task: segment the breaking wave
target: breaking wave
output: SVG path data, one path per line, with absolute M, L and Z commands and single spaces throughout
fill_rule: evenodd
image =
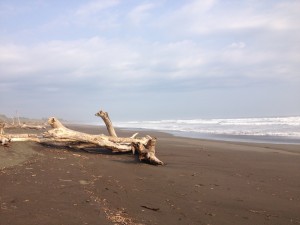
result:
M 285 117 L 263 118 L 248 118 L 226 119 L 205 119 L 183 120 L 168 120 L 146 121 L 141 121 L 119 122 L 115 123 L 115 127 L 126 128 L 130 128 L 151 129 L 164 131 L 181 132 L 185 132 L 206 134 L 229 135 L 240 135 L 263 136 L 291 137 L 300 138 L 300 116 L 293 117 Z

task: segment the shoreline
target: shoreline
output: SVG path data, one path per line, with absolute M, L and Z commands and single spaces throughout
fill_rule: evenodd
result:
M 298 138 L 286 136 L 271 136 L 249 135 L 238 135 L 216 134 L 199 133 L 195 132 L 176 131 L 162 130 L 151 129 L 137 128 L 121 128 L 117 127 L 116 129 L 118 129 L 126 131 L 141 131 L 145 132 L 149 131 L 160 132 L 170 134 L 174 136 L 175 137 L 180 137 L 196 139 L 202 140 L 217 141 L 235 142 L 240 143 L 240 142 L 244 143 L 271 144 L 285 144 L 300 145 L 300 137 Z M 91 125 L 89 126 L 93 126 L 95 125 Z
M 270 136 L 264 135 L 266 136 L 258 135 L 238 135 L 216 134 L 206 134 L 202 133 L 180 132 L 169 132 L 172 134 L 179 137 L 194 138 L 205 140 L 221 141 L 238 142 L 248 143 L 275 144 L 291 144 L 300 145 L 300 137 L 298 138 L 291 137 L 285 136 Z

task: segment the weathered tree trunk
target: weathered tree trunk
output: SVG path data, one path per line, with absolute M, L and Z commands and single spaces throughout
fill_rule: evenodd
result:
M 0 135 L 4 134 L 4 131 L 5 123 L 1 123 L 0 121 Z
M 46 129 L 46 127 L 41 125 L 31 125 L 23 123 L 20 127 L 20 128 L 27 129 L 36 129 L 34 130 Z
M 107 128 L 108 132 L 110 136 L 117 137 L 117 135 L 115 131 L 111 121 L 108 115 L 108 113 L 101 110 L 94 115 L 97 116 L 101 117 L 105 124 Z
M 37 125 L 22 123 L 24 124 L 5 124 L 4 128 L 11 129 L 18 129 L 16 128 L 25 129 L 30 129 L 39 130 L 46 129 L 46 126 L 41 125 Z
M 156 165 L 163 165 L 163 162 L 158 159 L 155 155 L 156 138 L 153 138 L 147 135 L 146 137 L 140 138 L 136 138 L 137 133 L 130 137 L 117 137 L 116 133 L 111 122 L 107 113 L 102 111 L 95 114 L 101 117 L 104 121 L 107 127 L 110 136 L 102 135 L 96 135 L 88 134 L 72 130 L 67 128 L 57 119 L 53 117 L 49 118 L 48 122 L 52 128 L 42 134 L 42 136 L 37 135 L 21 134 L 1 134 L 0 139 L 3 146 L 10 142 L 19 141 L 33 141 L 41 143 L 41 144 L 56 145 L 80 149 L 89 148 L 93 147 L 94 148 L 105 148 L 109 149 L 113 152 L 132 152 L 133 154 L 138 153 L 140 161 L 144 161 Z
M 97 147 L 107 148 L 115 152 L 131 152 L 133 153 L 138 152 L 140 160 L 148 162 L 152 164 L 163 165 L 163 162 L 158 159 L 155 155 L 155 149 L 156 139 L 149 136 L 137 139 L 138 138 L 126 138 L 113 136 L 99 135 L 93 135 L 71 130 L 63 126 L 56 118 L 52 117 L 53 118 L 49 118 L 49 122 L 50 126 L 54 128 L 44 133 L 44 137 L 50 138 L 58 142 L 62 140 L 69 142 L 77 142 L 76 146 L 80 146 L 82 144 L 92 144 Z M 110 122 L 110 127 L 114 130 L 112 125 Z

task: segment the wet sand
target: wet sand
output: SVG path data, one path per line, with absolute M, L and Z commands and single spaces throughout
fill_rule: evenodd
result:
M 0 147 L 0 205 L 0 225 L 59 224 L 194 224 L 229 225 L 238 224 L 300 224 L 300 145 L 282 145 L 223 142 L 175 137 L 164 133 L 149 131 L 141 131 L 141 136 L 146 133 L 158 137 L 157 150 L 157 156 L 167 164 L 163 166 L 154 166 L 138 162 L 137 158 L 129 154 L 112 154 L 108 151 L 103 150 L 98 153 L 91 153 L 44 147 L 34 143 L 13 143 L 10 148 Z M 75 129 L 91 133 L 105 132 L 99 128 L 88 126 L 73 126 Z M 125 131 L 117 131 L 122 136 L 129 136 L 133 132 Z M 6 163 L 10 161 L 15 163 Z

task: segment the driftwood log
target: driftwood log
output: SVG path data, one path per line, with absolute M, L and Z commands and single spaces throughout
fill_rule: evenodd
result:
M 39 130 L 46 129 L 46 126 L 44 125 L 27 124 L 26 123 L 20 124 L 22 123 L 16 124 L 13 123 L 13 124 L 4 123 L 3 128 L 12 129 L 18 129 L 16 128 L 24 129 L 28 129 Z
M 40 135 L 32 134 L 6 134 L 0 133 L 0 140 L 3 146 L 11 142 L 22 141 L 32 141 L 48 145 L 56 145 L 78 149 L 95 148 L 105 148 L 110 150 L 115 153 L 118 152 L 130 152 L 134 154 L 138 154 L 140 161 L 141 161 L 156 165 L 163 165 L 163 162 L 156 157 L 155 152 L 156 138 L 153 138 L 148 135 L 146 137 L 136 138 L 137 133 L 130 137 L 118 137 L 115 131 L 107 112 L 100 111 L 95 115 L 102 118 L 108 130 L 109 136 L 103 134 L 95 135 L 79 132 L 66 128 L 59 120 L 54 117 L 49 118 L 48 123 L 53 128 Z
M 46 125 L 48 124 L 35 124 L 37 123 L 31 124 L 26 124 L 24 121 L 21 125 L 20 117 L 19 119 L 18 112 L 16 112 L 17 116 L 16 118 L 18 122 L 18 123 L 15 124 L 15 120 L 14 116 L 12 119 L 12 123 L 2 122 L 0 120 L 0 127 L 1 131 L 0 133 L 2 134 L 4 128 L 11 129 L 32 129 L 37 130 L 46 129 Z

